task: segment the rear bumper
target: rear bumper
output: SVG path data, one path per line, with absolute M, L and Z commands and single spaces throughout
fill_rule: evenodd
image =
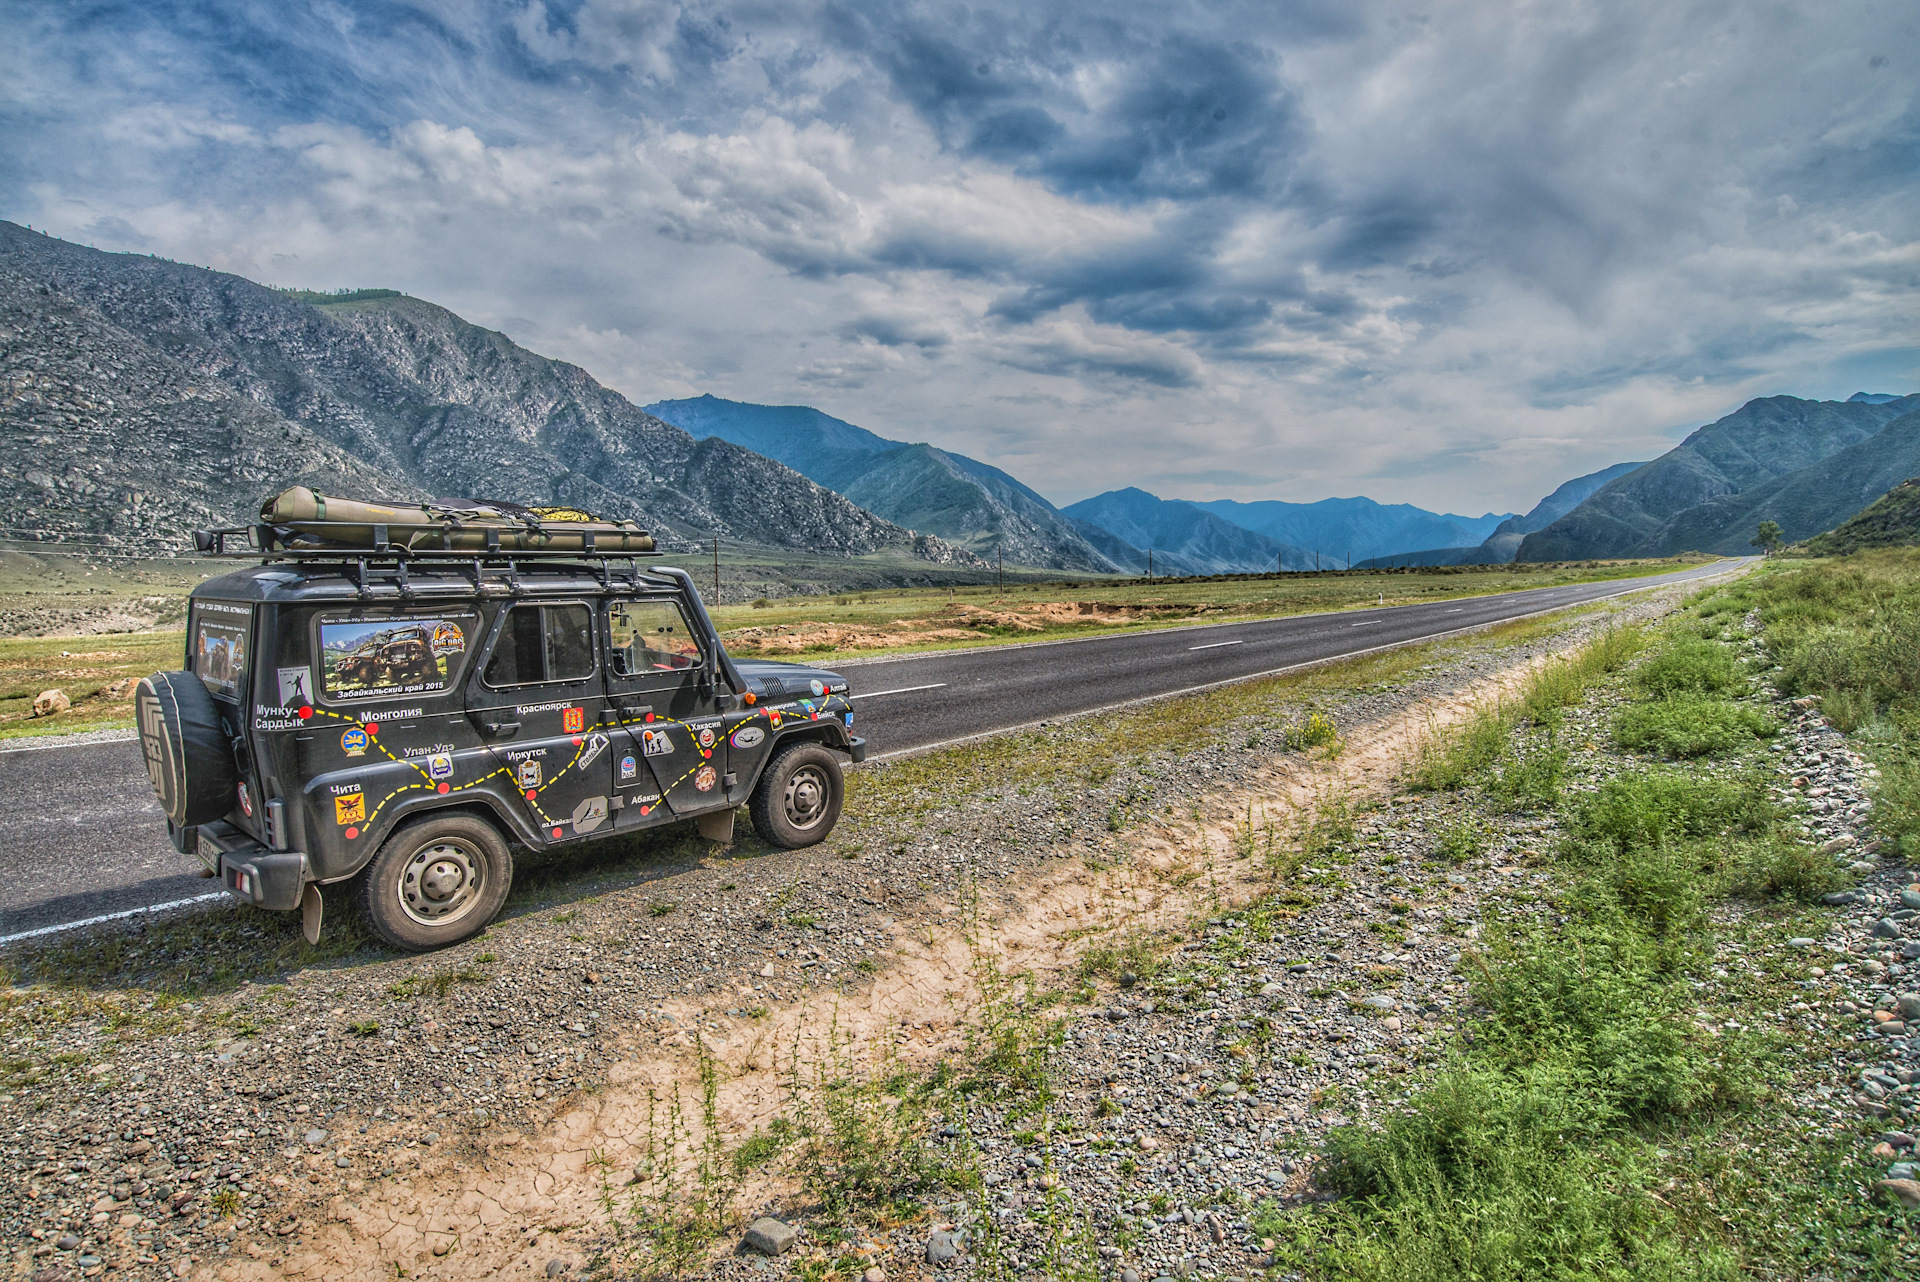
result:
M 864 761 L 867 755 L 868 747 L 866 739 L 849 736 L 847 750 L 850 754 L 852 762 L 857 764 Z
M 300 852 L 272 851 L 250 836 L 223 822 L 199 827 L 199 840 L 217 851 L 217 871 L 224 890 L 263 909 L 289 911 L 299 907 L 304 886 L 311 879 L 305 855 Z

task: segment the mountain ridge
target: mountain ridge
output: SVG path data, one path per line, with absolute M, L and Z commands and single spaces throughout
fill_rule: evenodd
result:
M 1181 500 L 1162 499 L 1134 486 L 1091 497 L 1062 509 L 1069 517 L 1098 526 L 1114 537 L 1137 547 L 1151 549 L 1155 571 L 1185 574 L 1237 573 L 1314 568 L 1312 554 L 1232 523 L 1198 505 Z
M 707 434 L 733 442 L 777 460 L 881 516 L 912 529 L 927 530 L 984 557 L 1003 555 L 1009 560 L 1036 567 L 1099 573 L 1127 570 L 1126 549 L 1113 558 L 1096 547 L 1043 496 L 999 468 L 926 443 L 895 441 L 809 406 L 771 406 L 728 400 L 710 395 L 654 402 L 644 410 L 695 435 Z
M 1666 454 L 1603 485 L 1566 514 L 1524 538 L 1515 556 L 1522 561 L 1551 561 L 1634 556 L 1662 556 L 1689 550 L 1737 550 L 1729 522 L 1744 518 L 1746 504 L 1738 495 L 1767 493 L 1790 475 L 1818 467 L 1824 460 L 1876 437 L 1887 425 L 1920 404 L 1920 396 L 1887 400 L 1811 401 L 1786 395 L 1752 399 L 1734 412 L 1700 428 Z M 1795 513 L 1771 514 L 1785 526 L 1804 524 Z M 1808 472 L 1808 477 L 1817 489 L 1818 472 Z
M 835 555 L 888 551 L 927 561 L 979 565 L 978 558 L 937 538 L 898 527 L 782 465 L 725 441 L 702 441 L 641 411 L 576 366 L 533 353 L 428 301 L 390 293 L 311 303 L 234 275 L 159 259 L 91 250 L 0 221 L 0 297 L 23 322 L 51 308 L 73 316 L 73 351 L 57 350 L 53 331 L 15 324 L 5 348 L 8 395 L 0 410 L 0 437 L 13 445 L 0 469 L 0 515 L 10 529 L 43 529 L 114 539 L 118 492 L 84 478 L 102 473 L 101 446 L 117 454 L 188 455 L 199 498 L 145 530 L 179 545 L 189 524 L 248 521 L 264 494 L 294 473 L 258 440 L 298 441 L 305 452 L 288 461 L 336 469 L 330 489 L 344 481 L 392 496 L 461 495 L 584 508 L 646 524 L 666 540 L 716 536 Z M 181 384 L 230 408 L 225 417 L 185 416 L 173 436 L 124 426 L 121 404 L 69 376 L 61 409 L 28 398 L 44 366 L 73 367 L 83 349 L 92 364 L 136 366 L 157 386 Z M 223 436 L 244 408 L 246 465 Z

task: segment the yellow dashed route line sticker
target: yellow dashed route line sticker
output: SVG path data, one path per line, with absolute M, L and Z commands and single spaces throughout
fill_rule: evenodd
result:
M 422 782 L 402 785 L 392 790 L 369 810 L 358 829 L 363 832 L 370 828 L 383 808 L 395 798 L 412 791 L 429 791 L 439 794 L 440 786 L 416 759 L 397 757 L 381 739 L 377 724 L 315 706 L 312 715 L 367 728 L 371 745 L 390 761 L 410 767 L 421 776 Z M 585 751 L 587 736 L 579 737 L 574 758 L 532 790 L 515 788 L 527 801 L 544 826 L 556 826 L 556 821 L 540 806 L 538 796 L 575 766 Z M 619 722 L 620 727 L 652 725 L 677 727 L 691 736 L 695 735 L 689 722 L 656 714 L 650 722 L 644 718 L 629 719 L 623 714 Z M 499 775 L 513 779 L 511 769 L 501 765 L 468 783 L 449 784 L 447 795 L 472 789 Z M 811 721 L 834 712 L 833 703 L 837 699 L 850 710 L 850 700 L 847 696 L 830 695 L 822 699 L 819 708 L 808 714 L 795 714 Z M 662 788 L 663 795 L 693 776 L 712 756 L 709 748 L 703 757 L 677 779 Z M 764 719 L 773 727 L 774 713 L 773 709 L 757 709 L 747 720 Z

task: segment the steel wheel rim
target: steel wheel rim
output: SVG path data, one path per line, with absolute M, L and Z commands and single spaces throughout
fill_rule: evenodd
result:
M 819 825 L 826 817 L 831 795 L 831 784 L 824 770 L 817 765 L 807 764 L 796 769 L 787 781 L 784 791 L 784 808 L 787 819 L 796 829 L 805 830 Z
M 402 870 L 396 892 L 402 910 L 413 922 L 432 927 L 444 926 L 464 916 L 478 903 L 484 879 L 484 861 L 477 847 L 461 839 L 443 838 L 425 843 L 410 854 Z

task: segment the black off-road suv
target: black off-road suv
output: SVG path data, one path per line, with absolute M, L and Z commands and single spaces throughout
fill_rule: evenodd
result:
M 686 572 L 643 566 L 634 553 L 597 554 L 592 537 L 572 538 L 573 550 L 441 547 L 404 546 L 377 525 L 364 545 L 320 546 L 283 526 L 197 533 L 203 550 L 261 560 L 201 584 L 191 595 L 185 671 L 154 674 L 139 686 L 135 710 L 148 769 L 176 847 L 205 861 L 229 891 L 265 909 L 302 910 L 308 938 L 318 940 L 323 886 L 349 885 L 372 929 L 397 948 L 424 951 L 474 936 L 501 910 L 512 880 L 512 843 L 537 850 L 696 819 L 703 837 L 730 840 L 736 807 L 745 804 L 760 837 L 788 849 L 821 842 L 836 824 L 844 794 L 839 753 L 861 761 L 847 679 L 828 670 L 730 658 Z

